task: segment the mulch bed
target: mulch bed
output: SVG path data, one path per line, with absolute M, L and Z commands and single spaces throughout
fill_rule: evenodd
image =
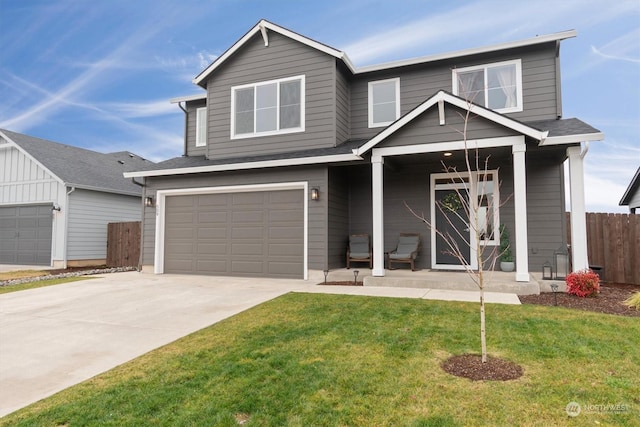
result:
M 603 283 L 597 296 L 584 298 L 560 292 L 556 294 L 558 306 L 567 308 L 633 317 L 640 317 L 640 311 L 626 306 L 622 302 L 627 299 L 635 292 L 640 291 L 640 286 L 628 284 L 607 283 Z M 553 306 L 555 305 L 554 296 L 552 292 L 535 295 L 518 296 L 522 304 L 531 304 Z
M 520 378 L 523 374 L 523 368 L 520 366 L 510 361 L 498 358 L 487 356 L 487 361 L 483 364 L 481 355 L 469 354 L 451 356 L 450 358 L 443 362 L 441 366 L 444 371 L 453 375 L 470 379 L 473 381 L 490 380 L 497 381 L 505 381 Z
M 354 283 L 354 281 L 330 281 L 328 282 L 322 282 L 318 284 L 320 285 L 335 286 L 363 286 L 363 282 L 362 281 L 358 281 Z

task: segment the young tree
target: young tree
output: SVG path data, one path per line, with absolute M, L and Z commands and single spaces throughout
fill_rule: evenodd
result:
M 497 246 L 488 246 L 483 241 L 498 239 L 498 229 L 488 227 L 489 220 L 488 215 L 500 205 L 499 199 L 488 195 L 493 192 L 488 188 L 489 164 L 489 155 L 482 159 L 478 146 L 472 146 L 467 139 L 467 129 L 472 116 L 473 103 L 467 99 L 467 108 L 465 114 L 458 112 L 464 123 L 462 130 L 453 129 L 463 137 L 465 170 L 461 172 L 455 167 L 442 162 L 444 171 L 450 174 L 456 196 L 434 201 L 438 209 L 448 226 L 443 229 L 436 226 L 435 218 L 428 218 L 422 213 L 418 213 L 405 202 L 405 206 L 414 216 L 427 225 L 446 245 L 445 253 L 456 258 L 479 289 L 480 297 L 480 331 L 482 355 L 482 362 L 487 363 L 485 316 L 485 286 L 487 282 L 487 271 L 493 271 L 500 254 Z M 466 255 L 470 250 L 471 256 L 475 256 L 476 268 L 472 268 L 471 258 Z M 460 228 L 459 223 L 468 224 L 468 231 Z

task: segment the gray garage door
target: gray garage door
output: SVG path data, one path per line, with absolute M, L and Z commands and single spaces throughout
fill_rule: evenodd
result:
M 238 276 L 303 278 L 303 225 L 303 190 L 274 191 L 176 196 L 167 196 L 165 204 L 165 272 Z
M 38 265 L 51 265 L 52 217 L 51 205 L 30 205 L 24 206 L 0 207 L 0 263 L 5 264 Z

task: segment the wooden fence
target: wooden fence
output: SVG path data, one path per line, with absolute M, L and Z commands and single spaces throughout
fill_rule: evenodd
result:
M 604 270 L 604 280 L 608 282 L 636 284 L 640 286 L 640 215 L 634 214 L 586 213 L 588 257 L 589 264 L 602 266 Z M 567 212 L 567 222 L 568 242 L 571 243 L 570 228 L 570 216 Z
M 129 222 L 109 223 L 107 233 L 107 258 L 106 262 L 108 267 L 138 266 L 140 253 L 141 241 L 141 221 Z

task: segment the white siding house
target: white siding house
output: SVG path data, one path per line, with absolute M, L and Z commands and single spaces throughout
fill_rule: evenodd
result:
M 110 153 L 106 154 L 66 145 L 0 129 L 0 264 L 37 265 L 47 265 L 56 268 L 78 265 L 100 265 L 106 262 L 107 224 L 111 222 L 136 221 L 141 219 L 141 188 L 123 177 L 123 173 L 148 164 L 146 160 L 127 152 Z
M 628 206 L 631 213 L 640 213 L 640 166 L 636 172 L 624 194 L 619 204 L 621 206 Z

